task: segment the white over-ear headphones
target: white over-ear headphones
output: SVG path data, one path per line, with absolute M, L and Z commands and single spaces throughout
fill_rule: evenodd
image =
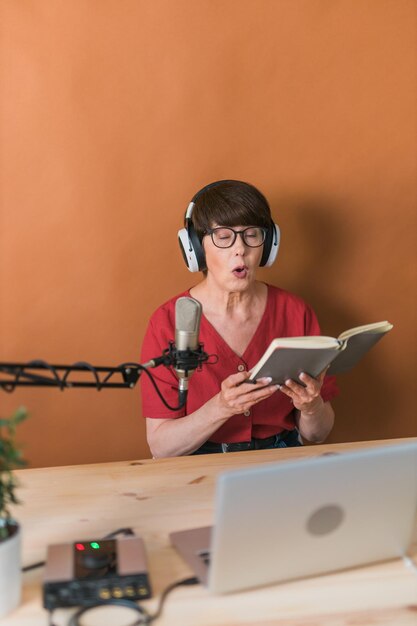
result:
M 190 272 L 203 271 L 207 269 L 203 247 L 195 230 L 192 221 L 192 213 L 198 196 L 209 189 L 222 183 L 235 181 L 228 181 L 222 180 L 209 184 L 196 193 L 188 206 L 185 216 L 185 227 L 178 231 L 178 238 L 181 251 L 185 262 Z M 267 229 L 260 266 L 270 267 L 274 262 L 278 253 L 280 242 L 280 230 L 278 225 L 271 221 L 271 225 Z

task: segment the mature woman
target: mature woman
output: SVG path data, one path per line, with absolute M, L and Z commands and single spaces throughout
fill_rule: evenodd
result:
M 186 213 L 186 229 L 180 231 L 185 260 L 192 271 L 203 271 L 203 279 L 193 287 L 162 305 L 152 316 L 144 339 L 141 363 L 161 354 L 175 335 L 175 302 L 179 296 L 190 296 L 202 303 L 200 338 L 206 352 L 219 356 L 216 363 L 206 364 L 191 377 L 186 407 L 178 411 L 169 411 L 158 397 L 146 376 L 141 377 L 143 414 L 146 418 L 148 443 L 154 457 L 160 457 L 300 445 L 300 437 L 315 442 L 324 441 L 333 426 L 334 413 L 329 401 L 338 393 L 334 379 L 323 374 L 316 379 L 304 374 L 300 375 L 305 387 L 290 380 L 280 387 L 270 385 L 270 379 L 260 379 L 256 384 L 245 382 L 252 367 L 257 363 L 272 340 L 279 337 L 321 334 L 314 311 L 298 297 L 278 288 L 255 280 L 258 265 L 270 265 L 275 259 L 279 242 L 279 230 L 272 220 L 269 206 L 264 196 L 253 186 L 239 181 L 226 180 L 210 184 L 195 195 Z M 154 371 L 163 396 L 174 407 L 178 403 L 176 374 L 172 371 L 162 367 Z M 186 258 L 190 250 L 192 258 Z

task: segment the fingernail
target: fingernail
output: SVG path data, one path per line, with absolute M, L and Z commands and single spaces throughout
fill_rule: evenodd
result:
M 270 384 L 272 381 L 272 377 L 265 377 L 258 379 L 258 383 L 259 382 L 266 384 Z

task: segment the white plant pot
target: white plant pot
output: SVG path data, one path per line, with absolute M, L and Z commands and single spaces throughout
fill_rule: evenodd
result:
M 17 532 L 11 537 L 0 542 L 0 619 L 19 605 L 21 594 L 21 532 L 19 526 L 17 526 Z

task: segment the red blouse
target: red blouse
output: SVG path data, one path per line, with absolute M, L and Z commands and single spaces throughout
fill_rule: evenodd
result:
M 262 318 L 249 344 L 241 358 L 232 350 L 206 318 L 202 314 L 199 339 L 204 345 L 205 352 L 218 356 L 217 363 L 205 364 L 191 376 L 186 406 L 180 411 L 169 411 L 160 400 L 146 375 L 142 375 L 141 382 L 143 416 L 151 418 L 178 418 L 194 412 L 220 391 L 221 382 L 232 373 L 251 369 L 259 360 L 272 340 L 278 337 L 313 335 L 320 335 L 319 325 L 313 310 L 300 298 L 279 288 L 268 285 L 267 305 Z M 293 405 L 286 395 L 278 391 L 272 396 L 257 404 L 244 414 L 234 415 L 211 436 L 210 440 L 217 443 L 229 443 L 249 440 L 253 437 L 258 438 L 265 438 L 285 430 L 292 430 L 295 426 Z M 161 355 L 175 337 L 175 301 L 182 296 L 190 296 L 189 290 L 170 300 L 157 309 L 151 318 L 144 339 L 141 355 L 141 363 Z M 174 371 L 162 366 L 151 371 L 165 400 L 172 406 L 178 406 L 178 381 Z M 321 392 L 324 401 L 329 401 L 339 393 L 334 376 L 326 376 Z

